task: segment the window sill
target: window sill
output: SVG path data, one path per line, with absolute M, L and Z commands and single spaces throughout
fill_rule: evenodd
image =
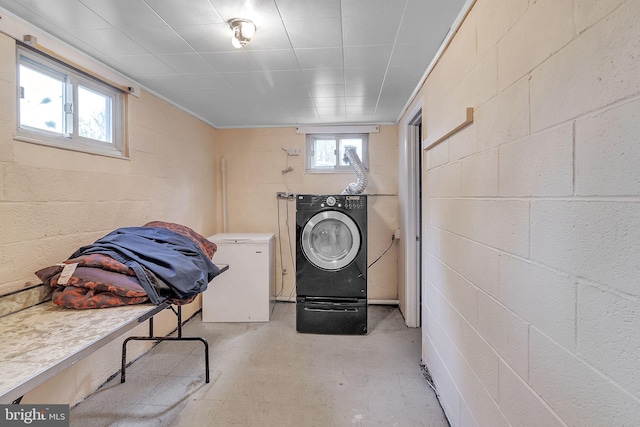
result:
M 14 140 L 27 143 L 44 146 L 82 153 L 107 157 L 124 160 L 130 160 L 129 156 L 117 150 L 97 147 L 87 146 L 87 145 L 76 147 L 61 143 L 20 135 L 14 135 Z

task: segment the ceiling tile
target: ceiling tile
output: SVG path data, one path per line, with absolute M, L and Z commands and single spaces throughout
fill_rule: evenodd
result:
M 383 45 L 379 46 L 355 46 L 344 47 L 344 56 L 345 68 L 354 68 L 369 67 L 384 70 L 388 65 L 393 45 Z
M 119 30 L 115 28 L 109 28 L 107 29 L 83 30 L 81 31 L 73 30 L 69 32 L 89 45 L 97 51 L 105 55 L 131 55 L 148 53 L 145 49 Z
M 206 61 L 198 53 L 189 53 L 187 54 L 157 55 L 157 58 L 169 66 L 175 71 L 179 73 L 206 73 L 215 71 L 211 64 Z
M 344 77 L 344 70 L 341 68 L 336 68 L 332 69 L 326 68 L 328 69 L 310 69 L 312 70 L 304 69 L 302 70 L 305 77 L 305 81 L 307 85 L 339 84 L 343 84 L 345 82 Z
M 398 27 L 399 21 L 392 20 L 388 17 L 383 15 L 371 15 L 365 20 L 360 17 L 343 17 L 343 27 L 344 46 L 392 45 L 395 42 L 398 31 Z
M 377 97 L 380 91 L 381 87 L 381 83 L 379 84 L 345 84 L 345 96 L 350 97 Z
M 320 1 L 316 0 L 276 0 L 277 6 L 282 17 L 285 21 L 293 19 L 305 18 L 306 19 L 329 18 L 341 17 L 341 4 L 340 0 L 324 0 Z
M 384 79 L 386 72 L 386 68 L 381 68 L 371 67 L 369 68 L 347 68 L 344 70 L 345 78 L 345 82 L 347 85 L 360 84 L 371 85 L 380 87 Z
M 249 85 L 243 86 L 233 86 L 239 94 L 241 94 L 244 99 L 253 98 L 260 96 L 267 98 L 267 97 L 275 100 L 276 96 L 272 88 L 265 86 L 261 86 L 253 87 Z
M 197 74 L 183 74 L 184 77 L 189 80 L 194 84 L 197 89 L 214 89 L 231 88 L 231 85 L 225 77 L 221 73 L 213 72 L 215 73 Z
M 397 42 L 402 44 L 417 43 L 433 44 L 435 43 L 440 44 L 447 33 L 451 24 L 458 14 L 466 0 L 407 0 L 407 8 L 402 23 Z
M 346 114 L 351 116 L 355 115 L 362 116 L 366 115 L 369 116 L 373 115 L 375 113 L 376 107 L 374 106 L 347 106 L 346 109 Z
M 1 7 L 39 28 L 48 29 L 52 34 L 54 33 L 58 34 L 61 29 L 58 25 L 54 24 L 52 21 L 40 16 L 22 5 L 17 3 L 12 0 L 0 0 L 0 7 Z
M 366 122 L 368 123 L 389 124 L 394 124 L 398 122 L 399 118 L 399 114 L 391 113 L 380 113 L 376 112 L 373 116 L 370 122 Z
M 259 70 L 293 70 L 300 69 L 295 55 L 293 49 L 278 49 L 280 50 L 256 51 L 247 51 L 250 58 Z
M 261 72 L 245 72 L 241 73 L 220 73 L 224 78 L 228 80 L 231 85 L 236 91 L 244 93 L 258 92 L 259 93 L 272 93 L 271 89 Z
M 228 87 L 226 88 L 217 88 L 192 91 L 185 91 L 183 95 L 193 103 L 201 103 L 205 106 L 207 106 L 207 111 L 214 115 L 215 115 L 221 112 L 237 110 L 241 110 L 241 107 L 234 101 L 242 97 L 235 88 Z
M 259 27 L 264 21 L 281 19 L 280 14 L 274 0 L 210 0 L 211 3 L 225 21 L 234 18 L 243 18 L 251 20 Z
M 379 102 L 384 102 L 387 98 L 394 100 L 398 99 L 398 105 L 401 100 L 403 104 L 408 100 L 413 90 L 413 88 L 409 86 L 398 86 L 400 87 L 387 86 L 385 85 L 382 89 L 380 93 L 380 98 Z
M 243 50 L 261 50 L 284 49 L 291 49 L 292 46 L 282 21 L 278 20 L 265 20 L 256 28 L 256 32 L 251 41 Z M 230 44 L 231 42 L 232 31 L 230 29 L 228 39 Z
M 171 25 L 189 25 L 215 23 L 220 23 L 224 22 L 222 18 L 208 0 L 190 0 L 186 3 L 181 1 L 153 0 L 145 0 L 146 4 L 150 6 L 164 21 Z
M 295 49 L 295 53 L 298 59 L 301 69 L 305 70 L 316 69 L 323 69 L 327 68 L 332 69 L 342 69 L 343 65 L 343 52 L 341 47 L 334 47 L 332 48 L 300 49 Z
M 286 108 L 281 104 L 277 98 L 270 93 L 264 94 L 258 93 L 254 91 L 249 92 L 240 92 L 245 99 L 250 102 L 250 104 L 259 108 L 263 110 L 268 111 L 269 110 L 273 112 L 278 111 L 283 111 L 289 114 Z
M 290 112 L 299 109 L 313 109 L 315 112 L 315 105 L 312 98 L 308 96 L 304 97 L 283 97 L 278 99 L 285 107 L 289 109 Z
M 340 116 L 342 116 L 346 113 L 346 106 L 336 106 L 334 107 L 328 107 L 316 108 L 318 114 L 323 120 L 327 120 L 329 122 L 338 122 L 344 119 Z
M 372 15 L 386 16 L 395 22 L 399 21 L 403 13 L 406 6 L 406 0 L 341 0 L 342 12 L 342 16 L 347 17 L 357 17 L 364 19 Z
M 187 43 L 196 51 L 201 53 L 212 52 L 237 51 L 231 44 L 232 32 L 226 23 L 220 24 L 205 24 L 199 25 L 177 26 L 173 27 L 174 31 Z
M 345 103 L 347 107 L 358 107 L 367 106 L 376 107 L 378 100 L 377 94 L 370 96 L 349 96 L 345 98 Z
M 296 121 L 296 124 L 316 124 L 321 122 L 321 120 L 316 109 L 315 108 L 303 109 L 305 108 L 300 108 L 289 112 Z
M 399 108 L 405 105 L 407 100 L 406 96 L 400 94 L 392 93 L 390 94 L 385 94 L 380 96 L 377 107 L 376 106 L 377 112 L 382 111 L 394 111 L 399 112 Z
M 63 0 L 57 1 L 54 8 L 50 0 L 25 0 L 18 2 L 26 9 L 46 20 L 65 29 L 99 29 L 110 28 L 113 26 L 103 18 L 82 3 L 77 0 Z
M 342 46 L 342 23 L 340 18 L 315 18 L 311 20 L 303 20 L 297 19 L 285 21 L 285 27 L 294 48 L 298 49 L 301 48 L 338 47 Z
M 114 60 L 141 76 L 159 74 L 170 74 L 175 72 L 167 65 L 154 56 L 149 54 L 143 55 L 113 56 Z
M 262 72 L 265 79 L 271 87 L 292 86 L 298 86 L 304 88 L 305 84 L 305 80 L 304 75 L 301 70 L 286 70 L 282 71 L 274 70 L 267 70 Z
M 393 122 L 397 121 L 400 112 L 403 105 L 399 106 L 393 106 L 389 107 L 383 106 L 378 106 L 374 114 L 374 117 L 383 120 L 387 122 Z
M 195 90 L 196 88 L 195 84 L 189 80 L 180 75 L 172 74 L 167 75 L 156 75 L 145 77 L 145 84 L 150 88 L 154 90 L 159 90 L 161 91 L 166 90 L 173 92 L 188 90 Z
M 415 43 L 409 44 L 397 44 L 394 46 L 389 65 L 392 66 L 407 66 L 416 68 L 422 71 L 426 70 L 427 67 L 440 45 L 439 42 L 430 46 L 428 45 Z
M 194 52 L 194 49 L 170 27 L 166 25 L 162 27 L 146 27 L 124 28 L 122 30 L 126 35 L 135 40 L 143 47 L 151 53 L 158 54 L 165 54 L 188 53 Z
M 280 99 L 287 99 L 289 98 L 300 99 L 306 96 L 309 97 L 309 91 L 307 87 L 303 85 L 290 85 L 288 86 L 276 86 L 272 88 L 274 94 Z
M 206 61 L 214 67 L 216 71 L 223 72 L 246 72 L 257 71 L 257 69 L 245 51 L 235 49 L 237 50 L 225 52 L 203 53 L 200 54 Z
M 350 123 L 357 124 L 362 124 L 377 123 L 379 124 L 390 123 L 390 121 L 380 120 L 375 120 L 375 114 L 350 114 L 347 112 L 346 116 Z
M 404 88 L 414 88 L 422 76 L 421 70 L 414 67 L 410 67 L 390 67 L 389 68 L 385 77 L 384 85 L 386 90 L 401 90 Z M 411 85 L 407 85 L 407 82 L 411 82 Z
M 129 28 L 155 26 L 162 26 L 166 24 L 143 0 L 81 0 L 81 2 L 105 20 L 115 27 L 124 28 Z M 53 2 L 47 1 L 48 5 Z M 56 0 L 56 7 L 59 2 Z
M 345 96 L 345 85 L 335 84 L 333 85 L 318 85 L 308 86 L 309 92 L 313 98 L 317 98 L 324 97 L 328 97 Z
M 322 98 L 314 97 L 313 100 L 317 108 L 338 107 L 342 107 L 346 106 L 345 101 L 345 96 L 337 96 L 335 97 L 326 97 Z

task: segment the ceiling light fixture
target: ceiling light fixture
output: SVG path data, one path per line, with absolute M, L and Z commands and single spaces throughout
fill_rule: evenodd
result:
M 254 23 L 249 20 L 241 18 L 235 18 L 228 21 L 229 26 L 233 30 L 234 34 L 231 41 L 233 46 L 237 48 L 241 48 L 248 44 L 255 33 L 256 27 Z

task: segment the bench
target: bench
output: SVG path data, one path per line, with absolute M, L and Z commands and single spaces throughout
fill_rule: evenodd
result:
M 98 349 L 134 328 L 142 322 L 149 320 L 149 336 L 128 337 L 123 343 L 122 358 L 121 383 L 125 381 L 126 358 L 126 345 L 131 340 L 165 341 L 198 340 L 205 345 L 205 379 L 209 382 L 208 342 L 202 337 L 182 337 L 182 312 L 180 306 L 175 307 L 165 303 L 159 305 L 143 304 L 98 309 L 78 310 L 62 308 L 47 300 L 3 315 L 0 319 L 0 403 L 18 403 L 26 393 L 58 374 Z M 176 315 L 178 323 L 177 336 L 155 337 L 153 330 L 153 317 L 165 309 L 171 309 Z M 36 286 L 20 292 L 41 293 L 43 291 Z M 11 295 L 13 300 L 23 300 L 29 297 Z M 229 268 L 225 266 L 219 266 L 221 273 Z

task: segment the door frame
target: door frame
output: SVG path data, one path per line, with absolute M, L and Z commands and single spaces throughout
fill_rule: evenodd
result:
M 399 293 L 400 306 L 404 316 L 406 325 L 410 327 L 421 327 L 421 302 L 422 270 L 421 265 L 422 231 L 419 219 L 420 212 L 419 181 L 422 177 L 420 171 L 416 166 L 422 161 L 422 142 L 418 132 L 419 126 L 422 122 L 422 104 L 418 103 L 406 114 L 407 120 L 403 122 L 401 130 L 403 135 L 401 139 L 400 150 L 399 203 L 399 214 L 401 237 L 399 243 Z

